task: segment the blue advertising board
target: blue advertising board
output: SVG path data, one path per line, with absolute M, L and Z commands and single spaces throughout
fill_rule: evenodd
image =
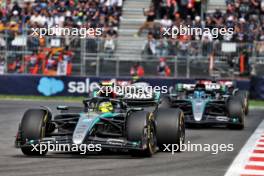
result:
M 250 90 L 249 88 L 250 93 L 250 97 L 253 99 L 262 99 L 263 101 L 264 97 L 264 76 L 255 76 L 251 78 L 250 83 Z
M 39 76 L 17 75 L 0 75 L 0 94 L 19 95 L 28 95 L 51 96 L 84 96 L 88 94 L 92 90 L 97 87 L 99 82 L 104 81 L 108 81 L 114 79 L 118 81 L 130 81 L 130 78 L 116 78 L 102 77 L 80 77 L 70 76 L 72 77 L 66 76 L 53 76 L 51 77 L 47 76 L 43 76 L 37 75 Z M 176 79 L 154 78 L 146 78 L 141 80 L 147 82 L 152 86 L 166 86 L 169 88 L 173 86 L 177 83 L 193 83 L 196 81 L 193 79 Z M 245 80 L 243 81 L 237 81 L 237 86 L 241 89 L 250 90 L 250 81 Z

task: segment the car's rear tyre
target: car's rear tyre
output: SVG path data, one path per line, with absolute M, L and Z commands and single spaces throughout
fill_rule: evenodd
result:
M 183 112 L 179 109 L 171 109 L 173 108 L 165 109 L 162 108 L 158 110 L 158 111 L 156 119 L 157 123 L 157 128 L 156 126 L 157 132 L 157 142 L 160 149 L 161 150 L 163 150 L 164 146 L 164 144 L 177 144 L 178 146 L 178 153 L 180 150 L 180 145 L 184 143 L 185 141 L 185 123 L 184 116 Z
M 244 112 L 245 110 L 245 115 L 248 115 L 249 109 L 249 96 L 247 91 L 240 90 L 236 92 L 235 95 L 236 96 L 240 98 L 243 104 Z
M 228 108 L 229 117 L 235 120 L 233 124 L 229 124 L 228 127 L 231 129 L 240 129 L 238 130 L 244 129 L 244 125 L 245 115 L 243 108 L 242 102 L 240 101 L 239 97 L 230 97 L 230 98 L 227 104 Z
M 150 113 L 145 111 L 136 111 L 131 114 L 131 115 L 127 117 L 126 125 L 127 139 L 130 141 L 139 142 L 143 145 L 145 145 L 144 149 L 142 150 L 130 150 L 130 154 L 133 156 L 142 157 L 151 157 L 156 151 L 156 140 L 156 132 L 153 114 Z
M 51 114 L 48 110 L 40 109 L 30 109 L 26 111 L 22 119 L 20 129 L 21 127 L 21 137 L 23 141 L 27 141 L 34 140 L 34 141 L 42 139 L 45 136 L 47 124 L 51 118 Z M 33 146 L 23 146 L 22 145 L 21 150 L 25 155 L 34 156 L 45 155 L 47 152 L 47 150 L 41 153 L 38 151 L 33 150 Z
M 161 102 L 159 106 L 161 108 L 170 108 L 171 107 L 171 103 L 170 102 L 169 97 L 165 96 L 161 98 Z

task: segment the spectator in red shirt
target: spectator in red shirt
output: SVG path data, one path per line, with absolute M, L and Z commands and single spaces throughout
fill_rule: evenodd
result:
M 131 67 L 130 71 L 130 75 L 133 77 L 143 77 L 144 76 L 144 72 L 145 72 L 143 67 L 137 62 L 138 63 L 136 63 Z
M 171 74 L 171 70 L 168 65 L 167 66 L 166 59 L 164 58 L 160 58 L 160 60 L 159 64 L 157 68 L 158 75 L 160 76 L 164 76 L 169 77 Z

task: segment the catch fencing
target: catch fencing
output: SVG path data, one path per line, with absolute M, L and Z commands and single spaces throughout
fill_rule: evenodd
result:
M 16 61 L 21 65 L 26 65 L 25 61 L 25 57 L 39 52 L 45 48 L 61 48 L 73 52 L 72 65 L 72 75 L 91 76 L 130 76 L 130 67 L 137 63 L 144 67 L 146 77 L 160 76 L 157 70 L 161 58 L 165 58 L 168 66 L 171 71 L 170 77 L 180 77 L 184 78 L 203 77 L 215 76 L 228 77 L 239 75 L 238 71 L 239 57 L 244 53 L 248 54 L 251 74 L 263 74 L 262 69 L 264 62 L 264 42 L 240 43 L 213 41 L 215 42 L 187 41 L 174 41 L 170 40 L 156 41 L 154 54 L 148 47 L 148 42 L 142 44 L 142 50 L 133 52 L 133 47 L 128 55 L 122 54 L 117 50 L 110 50 L 105 46 L 106 39 L 100 38 L 85 38 L 65 36 L 58 36 L 46 37 L 41 39 L 24 33 L 18 36 L 6 31 L 0 33 L 0 65 L 3 71 L 0 68 L 0 73 L 5 74 L 17 73 L 17 71 L 10 71 L 9 66 Z M 122 44 L 121 39 L 112 39 L 116 49 L 120 42 Z M 126 59 L 131 55 L 138 55 L 138 57 L 133 59 Z M 29 74 L 27 67 L 21 72 L 24 74 Z M 49 57 L 48 53 L 45 57 Z M 42 74 L 40 70 L 38 73 Z

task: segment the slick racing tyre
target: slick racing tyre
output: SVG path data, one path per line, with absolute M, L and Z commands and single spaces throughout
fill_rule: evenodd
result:
M 246 91 L 242 91 L 240 90 L 236 92 L 235 95 L 236 96 L 238 96 L 241 100 L 243 104 L 244 112 L 245 110 L 245 115 L 248 115 L 249 109 L 249 99 L 248 92 Z
M 228 127 L 232 129 L 242 129 L 244 128 L 244 124 L 245 114 L 244 112 L 242 103 L 239 97 L 233 96 L 232 98 L 231 96 L 227 104 L 228 108 L 229 117 L 233 120 L 233 124 L 229 124 Z
M 151 157 L 156 151 L 157 142 L 156 137 L 156 131 L 155 127 L 154 118 L 152 114 L 148 112 L 144 111 L 135 111 L 137 112 L 133 112 L 130 116 L 128 116 L 126 123 L 126 127 L 127 137 L 128 141 L 140 142 L 144 147 L 144 149 L 142 150 L 131 150 L 130 152 L 132 156 L 143 157 Z
M 170 108 L 171 106 L 170 102 L 169 97 L 165 96 L 163 97 L 162 98 L 160 104 L 160 106 L 158 107 L 163 108 Z
M 48 110 L 40 109 L 30 109 L 26 111 L 22 119 L 21 124 L 21 128 L 22 136 L 21 136 L 23 141 L 38 140 L 43 138 L 44 137 L 45 137 L 47 123 L 51 120 L 51 114 Z M 23 146 L 22 145 L 21 150 L 25 155 L 33 156 L 44 155 L 47 153 L 47 150 L 41 153 L 39 151 L 31 150 L 34 148 L 31 146 Z
M 183 112 L 179 109 L 171 109 L 173 108 L 165 109 L 162 108 L 158 110 L 158 113 L 156 118 L 157 124 L 157 140 L 160 150 L 163 150 L 164 146 L 164 144 L 177 144 L 180 148 L 180 144 L 183 144 L 185 140 L 185 123 L 184 116 Z M 176 150 L 179 151 L 181 150 Z

